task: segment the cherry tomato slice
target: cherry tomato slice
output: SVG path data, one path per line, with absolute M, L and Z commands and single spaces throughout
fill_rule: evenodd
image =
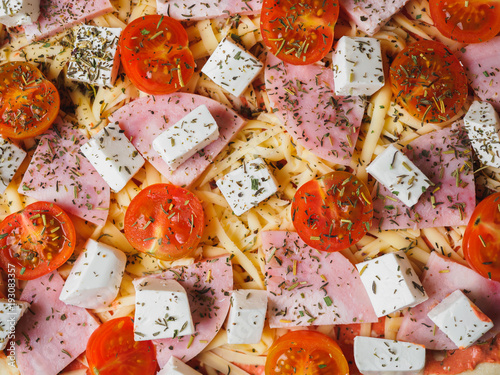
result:
M 283 61 L 296 65 L 302 65 L 311 64 L 323 58 L 331 49 L 333 41 L 334 29 L 339 13 L 339 4 L 337 0 L 305 0 L 300 2 L 293 0 L 264 0 L 261 15 L 261 32 L 264 42 L 273 54 Z
M 132 21 L 122 33 L 119 42 L 122 66 L 128 76 L 137 88 L 149 94 L 157 95 L 162 94 L 167 94 L 177 91 L 187 83 L 193 75 L 195 65 L 193 56 L 188 47 L 188 34 L 180 22 L 170 17 L 157 15 L 148 15 Z
M 125 219 L 125 235 L 130 244 L 139 251 L 147 253 L 157 258 L 170 261 L 187 256 L 196 249 L 201 239 L 204 227 L 204 212 L 201 203 L 197 197 L 186 189 L 169 184 L 156 184 L 148 187 L 140 192 L 131 202 L 126 212 Z
M 265 375 L 349 375 L 349 369 L 347 361 L 337 343 L 332 339 L 326 335 L 316 331 L 298 330 L 300 331 L 292 331 L 279 338 L 271 347 L 266 360 L 265 369 Z
M 495 0 L 473 0 L 469 1 L 459 0 L 430 0 L 429 5 L 431 16 L 437 29 L 445 36 L 451 39 L 464 43 L 477 43 L 484 42 L 493 38 L 500 32 L 500 6 Z
M 90 370 L 93 375 L 152 375 L 156 374 L 157 368 L 156 352 L 152 341 L 134 341 L 133 329 L 134 325 L 133 320 L 129 317 L 123 317 L 108 321 L 99 327 L 91 336 L 87 345 L 87 357 Z
M 310 246 L 316 249 L 330 252 L 343 250 L 359 241 L 369 229 L 373 215 L 373 204 L 367 187 L 364 183 L 351 173 L 342 171 L 336 171 L 306 183 L 300 187 L 296 193 L 292 202 L 292 218 L 295 229 L 303 241 Z
M 60 105 L 60 99 L 59 94 L 55 86 L 48 80 L 43 75 L 34 65 L 24 62 L 10 62 L 0 66 L 0 134 L 6 137 L 17 139 L 22 139 L 36 136 L 46 131 L 55 120 L 58 114 Z
M 446 121 L 455 116 L 465 103 L 468 93 L 467 78 L 463 67 L 457 58 L 450 52 L 448 48 L 439 42 L 424 40 L 409 45 L 398 54 L 391 65 L 390 72 L 391 87 L 397 102 L 405 108 L 410 114 L 423 122 L 440 123 Z
M 484 277 L 498 281 L 500 281 L 500 191 L 487 197 L 477 205 L 471 217 L 464 234 L 463 243 L 464 255 L 471 268 Z
M 46 202 L 36 202 L 27 206 L 22 210 L 7 217 L 0 223 L 0 265 L 5 271 L 10 272 L 14 266 L 15 275 L 18 279 L 27 280 L 35 279 L 51 272 L 65 263 L 73 253 L 76 241 L 76 235 L 73 223 L 66 213 L 59 207 L 52 203 Z

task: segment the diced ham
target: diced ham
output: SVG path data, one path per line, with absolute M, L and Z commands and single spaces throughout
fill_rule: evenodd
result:
M 235 112 L 216 101 L 203 96 L 184 93 L 143 97 L 134 101 L 115 112 L 109 119 L 113 122 L 118 121 L 126 135 L 141 154 L 167 179 L 172 183 L 179 186 L 189 186 L 201 175 L 208 166 L 244 125 L 245 121 Z M 219 138 L 187 160 L 173 171 L 157 152 L 152 147 L 153 140 L 165 130 L 202 104 L 206 105 L 219 127 Z
M 57 118 L 51 129 L 41 137 L 40 142 L 35 152 L 19 188 L 19 193 L 29 196 L 41 201 L 54 202 L 67 212 L 97 225 L 103 225 L 106 221 L 110 204 L 110 188 L 85 157 L 79 151 L 80 146 L 88 140 L 70 123 Z
M 157 0 L 157 10 L 158 14 L 166 15 L 178 20 L 200 20 L 204 19 L 231 16 L 236 14 L 247 15 L 260 13 L 262 6 L 262 0 L 207 0 L 203 1 L 197 0 Z
M 269 231 L 261 233 L 264 255 L 266 261 L 265 274 L 268 296 L 268 316 L 270 328 L 331 324 L 349 324 L 355 322 L 378 322 L 377 317 L 355 267 L 339 252 L 330 253 L 317 251 L 304 243 L 296 233 L 283 231 Z
M 467 224 L 475 207 L 475 186 L 472 165 L 472 152 L 469 141 L 461 124 L 457 123 L 453 126 L 433 132 L 419 137 L 401 149 L 408 157 L 433 183 L 411 209 L 406 206 L 384 186 L 379 185 L 373 195 L 374 213 L 374 225 L 384 230 L 393 229 L 422 228 L 442 226 L 458 226 Z
M 333 70 L 316 65 L 308 65 L 302 66 L 285 63 L 269 53 L 265 71 L 266 88 L 272 106 L 279 111 L 277 113 L 282 119 L 285 127 L 295 141 L 311 151 L 316 155 L 331 162 L 348 165 L 352 157 L 354 146 L 357 140 L 366 102 L 358 97 L 339 97 L 334 95 Z
M 16 361 L 19 369 L 23 375 L 56 375 L 85 351 L 88 339 L 94 331 L 98 328 L 99 324 L 96 320 L 86 309 L 67 305 L 58 299 L 64 285 L 64 281 L 56 271 L 37 279 L 29 281 L 24 289 L 20 299 L 31 303 L 30 309 L 23 315 L 16 328 Z
M 483 341 L 500 333 L 500 283 L 484 278 L 471 269 L 439 255 L 434 251 L 430 257 L 422 277 L 422 284 L 428 295 L 429 299 L 413 308 L 405 315 L 397 336 L 399 340 L 425 345 L 427 349 L 448 350 L 458 348 L 427 316 L 428 312 L 447 296 L 456 290 L 462 290 L 471 301 L 494 322 L 494 327 L 482 337 Z

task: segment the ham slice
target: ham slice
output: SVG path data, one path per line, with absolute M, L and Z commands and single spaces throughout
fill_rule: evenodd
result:
M 269 53 L 265 71 L 266 88 L 272 106 L 278 110 L 277 114 L 282 118 L 285 128 L 296 142 L 310 150 L 316 155 L 331 162 L 348 165 L 352 157 L 354 146 L 357 140 L 366 102 L 358 97 L 339 97 L 334 94 L 332 70 L 318 65 L 309 65 L 301 66 L 285 63 Z
M 19 188 L 19 193 L 29 196 L 41 201 L 54 202 L 67 212 L 97 225 L 103 225 L 106 221 L 110 204 L 110 188 L 89 162 L 79 151 L 80 146 L 88 140 L 70 123 L 57 118 L 51 129 L 42 136 Z
M 301 240 L 297 233 L 282 231 L 269 231 L 261 233 L 264 255 L 266 261 L 265 272 L 268 296 L 268 316 L 270 328 L 333 324 L 349 324 L 355 322 L 378 322 L 377 317 L 355 267 L 339 252 L 330 253 L 320 252 L 310 247 Z
M 231 16 L 236 14 L 247 15 L 260 13 L 262 6 L 262 0 L 207 0 L 203 1 L 197 0 L 157 0 L 157 10 L 158 14 L 166 15 L 178 20 L 200 20 L 204 19 Z
M 64 279 L 55 271 L 37 279 L 29 281 L 24 289 L 20 299 L 31 303 L 30 309 L 23 315 L 16 328 L 16 363 L 22 375 L 56 375 L 85 351 L 88 340 L 93 332 L 98 328 L 99 324 L 94 317 L 83 308 L 66 305 L 58 299 L 64 284 Z
M 427 313 L 448 295 L 458 289 L 462 290 L 477 307 L 493 321 L 494 327 L 481 338 L 485 340 L 500 333 L 500 283 L 484 278 L 471 269 L 432 252 L 422 277 L 422 284 L 428 295 L 429 299 L 413 308 L 405 315 L 397 336 L 398 340 L 407 341 L 425 345 L 427 349 L 446 350 L 457 349 L 456 345 L 440 330 L 434 327 L 434 323 L 427 317 Z
M 457 123 L 453 127 L 444 129 L 421 136 L 406 146 L 402 150 L 415 165 L 433 182 L 434 186 L 429 187 L 416 204 L 410 209 L 400 201 L 386 188 L 380 185 L 373 194 L 374 214 L 374 225 L 384 230 L 395 229 L 420 228 L 443 226 L 458 226 L 467 224 L 475 207 L 475 187 L 472 166 L 472 152 L 469 141 L 461 125 Z
M 124 106 L 111 115 L 109 119 L 113 122 L 118 121 L 120 126 L 136 148 L 165 178 L 175 185 L 187 187 L 193 183 L 244 125 L 245 121 L 235 112 L 216 101 L 203 96 L 184 93 L 143 97 Z M 219 138 L 194 155 L 173 171 L 157 152 L 152 147 L 153 140 L 164 131 L 202 104 L 206 105 L 219 127 Z

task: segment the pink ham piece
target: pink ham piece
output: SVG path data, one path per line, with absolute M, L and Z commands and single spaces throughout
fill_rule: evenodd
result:
M 174 94 L 143 97 L 134 101 L 118 110 L 109 117 L 111 122 L 119 122 L 120 126 L 136 148 L 162 175 L 175 185 L 188 187 L 201 175 L 208 166 L 244 125 L 245 121 L 232 110 L 213 100 L 202 96 L 185 93 L 178 93 Z M 205 104 L 219 126 L 219 138 L 194 155 L 173 171 L 157 152 L 152 147 L 153 140 L 164 131 L 202 104 Z
M 266 88 L 272 106 L 278 110 L 277 114 L 282 118 L 285 128 L 296 142 L 310 150 L 316 155 L 331 162 L 346 165 L 350 163 L 355 144 L 357 140 L 360 126 L 364 111 L 365 102 L 358 97 L 338 97 L 334 94 L 332 70 L 318 65 L 311 65 L 301 66 L 284 63 L 269 53 L 265 71 Z
M 30 309 L 23 315 L 16 328 L 16 361 L 22 375 L 56 375 L 85 351 L 88 339 L 94 331 L 98 328 L 99 324 L 94 317 L 83 308 L 66 305 L 58 299 L 64 284 L 64 279 L 55 271 L 35 280 L 28 281 L 20 299 L 31 303 Z
M 203 1 L 197 0 L 157 0 L 157 10 L 158 14 L 169 16 L 180 21 L 185 20 L 200 20 L 204 19 L 231 16 L 236 14 L 247 15 L 260 13 L 262 6 L 262 0 L 207 0 Z
M 452 127 L 430 133 L 419 137 L 406 146 L 402 150 L 408 157 L 434 184 L 420 198 L 417 204 L 410 208 L 405 205 L 385 187 L 380 185 L 373 194 L 374 214 L 374 220 L 373 225 L 383 230 L 467 225 L 475 206 L 475 187 L 472 166 L 472 153 L 469 141 L 461 125 L 457 123 Z
M 87 140 L 72 124 L 57 118 L 51 129 L 41 137 L 40 142 L 35 152 L 19 188 L 19 193 L 26 195 L 41 201 L 54 202 L 68 213 L 72 214 L 97 225 L 103 225 L 106 221 L 110 204 L 110 191 L 109 187 L 85 157 L 79 153 L 79 149 Z
M 330 253 L 320 252 L 310 247 L 301 240 L 297 233 L 282 231 L 267 231 L 261 233 L 264 255 L 266 261 L 265 272 L 268 296 L 268 320 L 271 328 L 332 324 L 346 324 L 378 321 L 370 301 L 356 269 L 343 255 L 338 252 Z
M 432 252 L 422 277 L 422 284 L 428 295 L 429 299 L 413 308 L 405 315 L 397 336 L 397 340 L 413 342 L 424 345 L 427 349 L 444 350 L 452 350 L 458 347 L 439 329 L 434 327 L 434 323 L 426 316 L 428 312 L 447 296 L 456 290 L 461 289 L 471 301 L 494 322 L 494 327 L 480 339 L 486 340 L 500 333 L 500 283 L 484 278 L 471 269 Z
M 96 17 L 110 12 L 114 9 L 109 0 L 77 0 L 73 1 L 65 0 L 41 0 L 40 5 L 40 15 L 37 22 L 24 27 L 28 41 L 33 41 L 48 37 L 72 27 L 77 24 L 86 22 Z

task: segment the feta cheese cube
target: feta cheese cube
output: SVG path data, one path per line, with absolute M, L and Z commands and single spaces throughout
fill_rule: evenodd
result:
M 500 139 L 499 135 L 500 127 L 500 117 L 491 104 L 487 102 L 474 101 L 470 107 L 464 119 L 465 127 L 472 145 L 478 157 L 482 164 L 498 168 L 500 168 Z
M 134 328 L 134 337 L 135 341 L 139 341 L 177 337 L 194 334 L 194 327 L 187 294 L 181 284 L 174 280 L 163 280 L 153 277 L 147 277 L 142 279 L 135 285 L 136 291 L 136 304 Z
M 111 303 L 117 296 L 123 276 L 127 260 L 126 256 L 122 251 L 102 243 L 89 239 L 85 245 L 85 250 L 80 254 L 73 267 L 65 283 L 59 298 L 64 303 L 84 308 L 93 309 L 103 308 Z
M 169 360 L 163 369 L 156 374 L 159 375 L 202 375 L 200 373 L 189 366 L 177 358 L 172 355 Z
M 40 0 L 2 0 L 0 3 L 0 24 L 3 24 L 7 27 L 12 27 L 31 24 L 37 21 L 40 13 Z
M 20 148 L 11 142 L 5 139 L 0 136 L 0 194 L 3 194 L 12 180 L 16 172 L 22 163 L 25 158 L 27 154 L 24 150 Z
M 7 299 L 0 299 L 0 351 L 5 349 L 10 338 L 15 335 L 15 327 L 17 323 L 27 309 L 31 305 L 27 302 L 21 301 L 14 301 L 13 303 Z
M 277 183 L 268 168 L 266 164 L 260 157 L 232 171 L 216 182 L 217 185 L 231 207 L 235 215 L 239 216 L 277 192 L 278 188 Z
M 267 292 L 264 290 L 246 290 L 240 289 L 233 292 L 231 298 L 231 307 L 227 323 L 227 339 L 229 344 L 256 344 L 260 342 L 265 320 L 267 308 Z
M 406 205 L 411 207 L 417 203 L 420 197 L 432 183 L 418 167 L 404 154 L 391 144 L 379 155 L 370 163 L 366 169 L 377 181 L 386 187 L 401 201 Z
M 161 134 L 153 140 L 153 147 L 162 157 L 165 162 L 174 170 L 196 153 L 200 151 L 214 141 L 218 139 L 219 135 L 219 129 L 215 120 L 205 105 L 201 105 L 195 109 Z
M 336 95 L 342 96 L 355 95 L 353 96 L 371 95 L 383 87 L 385 82 L 380 41 L 374 38 L 362 37 L 353 37 L 343 36 L 338 42 L 335 52 L 333 64 L 334 76 L 334 89 Z
M 112 87 L 116 78 L 119 66 L 119 54 L 117 54 L 117 47 L 122 28 L 112 28 L 82 25 L 77 32 L 74 47 L 68 68 L 67 74 L 68 78 L 73 80 L 101 86 Z
M 354 357 L 356 365 L 361 373 L 365 375 L 384 375 L 388 374 L 409 375 L 419 375 L 424 368 L 426 351 L 424 346 L 411 343 L 370 337 L 358 336 L 354 338 Z
M 227 39 L 223 39 L 217 47 L 203 67 L 201 71 L 205 74 L 218 85 L 232 94 L 236 96 L 241 96 L 248 86 L 255 78 L 263 68 L 263 64 L 255 57 L 239 46 Z
M 367 292 L 376 314 L 381 317 L 404 308 L 415 306 L 428 299 L 428 297 L 420 281 L 403 251 L 397 251 L 399 252 L 389 253 L 371 260 L 356 264 L 361 280 Z
M 119 192 L 138 171 L 144 165 L 145 161 L 132 144 L 126 137 L 123 130 L 121 130 L 117 122 L 108 125 L 104 128 L 85 144 L 81 146 L 80 150 L 90 162 L 114 192 Z
M 473 344 L 482 336 L 493 327 L 493 323 L 490 318 L 480 311 L 478 307 L 460 290 L 456 290 L 444 299 L 429 312 L 428 316 L 436 325 L 440 329 L 461 349 L 466 348 Z

